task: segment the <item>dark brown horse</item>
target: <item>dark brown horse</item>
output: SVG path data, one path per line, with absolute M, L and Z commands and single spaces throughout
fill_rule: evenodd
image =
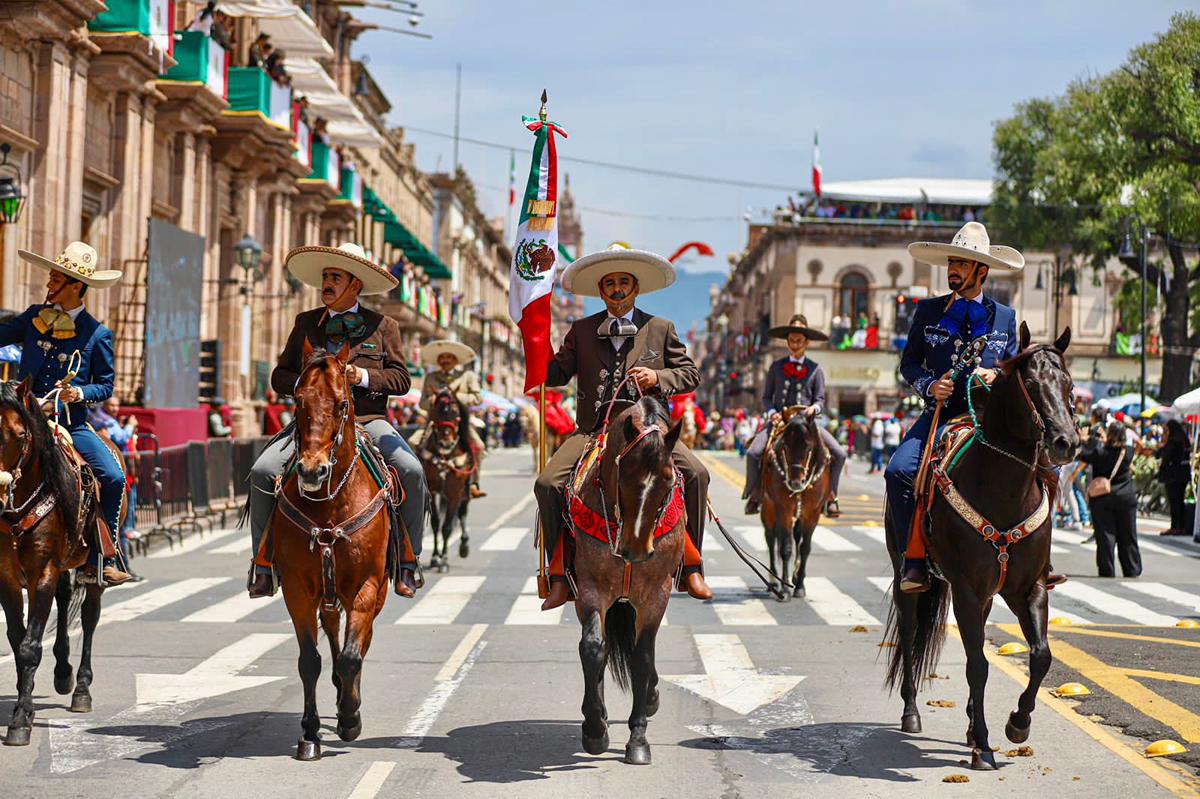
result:
M 805 597 L 804 579 L 814 531 L 830 494 L 829 453 L 822 443 L 814 414 L 810 414 L 804 406 L 792 406 L 782 411 L 777 422 L 780 426 L 764 453 L 762 483 L 763 498 L 761 516 L 769 552 L 773 586 L 779 587 L 779 601 Z M 795 555 L 795 570 L 791 570 L 793 551 Z
M 683 555 L 686 513 L 666 513 L 683 502 L 675 497 L 682 483 L 670 457 L 681 432 L 658 401 L 647 396 L 615 416 L 610 426 L 606 448 L 594 472 L 586 475 L 577 499 L 606 523 L 605 541 L 577 532 L 575 567 L 577 587 L 576 611 L 583 628 L 579 649 L 584 675 L 582 743 L 588 754 L 600 754 L 608 749 L 607 713 L 604 700 L 604 672 L 610 661 L 618 686 L 632 691 L 633 699 L 625 763 L 648 764 L 652 758 L 646 736 L 647 722 L 659 707 L 658 677 L 655 667 L 655 641 Z M 662 533 L 672 515 L 677 520 L 656 540 L 655 531 Z
M 967 658 L 966 674 L 969 685 L 967 745 L 973 747 L 972 769 L 995 769 L 984 712 L 984 692 L 989 669 L 983 648 L 985 623 L 998 593 L 1016 616 L 1030 648 L 1028 683 L 1006 725 L 1006 736 L 1015 744 L 1027 740 L 1038 689 L 1049 668 L 1052 659 L 1047 638 L 1047 592 L 1044 579 L 1050 559 L 1052 513 L 1045 513 L 1047 500 L 1051 511 L 1058 484 L 1054 466 L 1070 462 L 1079 444 L 1072 413 L 1072 380 L 1062 357 L 1070 341 L 1069 327 L 1052 345 L 1029 346 L 1029 328 L 1021 323 L 1018 355 L 1000 364 L 1001 371 L 988 394 L 982 420 L 970 444 L 946 476 L 957 496 L 939 488 L 932 502 L 928 539 L 929 551 L 945 579 L 935 579 L 929 592 L 909 595 L 900 591 L 896 577 L 886 637 L 898 646 L 893 650 L 887 680 L 892 688 L 899 681 L 904 702 L 902 729 L 913 734 L 922 731 L 916 699 L 917 687 L 935 668 L 944 637 L 950 598 Z M 900 574 L 905 554 L 896 551 L 887 513 L 889 551 L 896 576 Z M 978 515 L 969 523 L 952 502 Z
M 420 455 L 429 491 L 429 510 L 433 535 L 433 549 L 430 560 L 430 568 L 442 572 L 449 571 L 448 544 L 455 522 L 460 526 L 459 558 L 469 557 L 469 536 L 465 520 L 469 502 L 469 488 L 473 473 L 478 466 L 476 458 L 471 448 L 469 433 L 470 417 L 449 388 L 442 388 L 434 398 L 430 412 L 430 431 L 421 442 Z
M 304 689 L 303 735 L 298 744 L 296 758 L 303 761 L 321 758 L 320 719 L 316 704 L 316 689 L 321 667 L 317 628 L 318 618 L 329 642 L 333 664 L 333 682 L 337 690 L 337 733 L 344 742 L 356 739 L 362 730 L 360 686 L 362 665 L 372 641 L 373 625 L 386 600 L 389 521 L 386 487 L 381 489 L 360 454 L 359 438 L 366 434 L 356 427 L 352 392 L 344 372 L 350 349 L 345 345 L 337 355 L 316 351 L 305 341 L 305 362 L 296 387 L 296 463 L 294 473 L 286 478 L 270 525 L 275 563 L 279 569 L 284 597 L 300 645 L 298 666 Z M 343 611 L 347 620 L 344 641 L 340 637 Z
M 93 479 L 85 464 L 82 484 L 78 483 L 64 446 L 54 435 L 26 379 L 16 386 L 10 383 L 0 384 L 0 556 L 0 601 L 6 617 L 8 638 L 16 659 L 18 695 L 4 743 L 11 746 L 29 745 L 34 714 L 33 700 L 34 678 L 42 657 L 42 643 L 53 602 L 57 602 L 57 621 L 53 651 L 55 656 L 54 687 L 59 695 L 74 692 L 70 709 L 74 712 L 92 711 L 90 687 L 93 677 L 91 656 L 94 633 L 99 621 L 103 587 L 95 584 L 72 588 L 70 570 L 83 565 L 88 556 L 88 540 L 99 524 L 99 502 Z M 82 653 L 76 680 L 71 670 L 69 636 L 70 610 L 74 593 L 83 593 L 80 614 L 83 633 Z M 22 590 L 27 591 L 29 604 L 27 624 L 23 614 Z

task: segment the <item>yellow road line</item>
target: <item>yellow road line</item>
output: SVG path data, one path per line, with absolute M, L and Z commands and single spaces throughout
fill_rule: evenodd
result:
M 1112 630 L 1101 630 L 1078 627 L 1056 626 L 1051 629 L 1054 634 L 1064 633 L 1133 640 L 1165 644 L 1183 647 L 1200 648 L 1200 641 L 1190 641 L 1158 636 L 1152 636 L 1120 632 Z M 1110 627 L 1123 627 L 1144 628 L 1144 625 L 1106 625 Z M 1019 636 L 1019 631 L 1011 633 Z
M 1200 792 L 1195 785 L 1193 775 L 1174 772 L 1174 766 L 1146 758 L 1099 724 L 1079 714 L 1070 704 L 1050 694 L 1048 689 L 1041 688 L 1038 695 L 1039 702 L 1053 711 L 1110 751 L 1147 776 L 1174 796 L 1189 799 L 1200 797 Z M 1028 676 L 1014 663 L 998 655 L 989 647 L 985 647 L 985 654 L 990 664 L 1024 687 L 1028 682 Z M 1013 634 L 1014 625 L 1002 625 L 1006 632 L 1019 637 L 1019 631 Z M 950 630 L 958 637 L 957 627 L 950 626 Z
M 716 473 L 736 488 L 739 493 L 744 489 L 745 480 L 743 476 L 727 465 L 712 457 L 697 453 L 698 458 L 712 471 Z
M 1131 677 L 1141 677 L 1151 679 L 1194 685 L 1200 685 L 1200 677 L 1174 673 L 1140 669 L 1133 669 L 1122 669 L 1123 673 Z

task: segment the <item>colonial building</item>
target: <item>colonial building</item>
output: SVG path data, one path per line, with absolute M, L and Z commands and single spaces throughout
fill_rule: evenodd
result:
M 570 186 L 570 175 L 565 174 L 563 189 L 559 196 L 558 223 L 560 258 L 559 266 L 561 270 L 566 267 L 568 257 L 573 260 L 586 254 L 583 248 L 583 230 Z M 552 343 L 556 347 L 561 343 L 572 323 L 584 315 L 584 301 L 582 297 L 562 291 L 561 287 L 556 287 L 552 297 Z
M 771 221 L 751 224 L 747 250 L 733 263 L 725 287 L 712 295 L 712 307 L 700 346 L 707 400 L 719 407 L 757 405 L 766 366 L 787 351 L 783 341 L 766 338 L 766 330 L 801 312 L 812 326 L 832 333 L 832 340 L 809 351 L 824 366 L 828 381 L 828 405 L 845 415 L 895 409 L 908 391 L 898 373 L 898 355 L 905 342 L 915 301 L 947 292 L 946 272 L 912 260 L 906 246 L 916 240 L 948 241 L 965 221 L 978 218 L 985 223 L 991 188 L 989 181 L 903 179 L 826 185 L 821 202 L 802 209 L 777 211 Z M 1121 266 L 1115 262 L 1099 272 L 1066 270 L 1050 253 L 1025 252 L 1025 270 L 1014 275 L 990 269 L 984 292 L 1017 309 L 1018 319 L 1027 322 L 1035 341 L 1051 341 L 1063 327 L 1071 326 L 1071 370 L 1077 384 L 1103 396 L 1109 387 L 1136 380 L 1139 360 L 1116 355 L 1118 320 L 1114 300 L 1124 281 Z M 1159 374 L 1159 365 L 1153 361 L 1149 372 Z

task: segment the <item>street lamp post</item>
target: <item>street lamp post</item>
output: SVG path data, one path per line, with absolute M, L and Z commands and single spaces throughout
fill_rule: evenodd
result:
M 0 224 L 14 224 L 19 220 L 25 199 L 22 187 L 22 176 L 18 166 L 7 160 L 12 147 L 8 143 L 0 144 Z
M 1146 365 L 1147 325 L 1146 321 L 1147 311 L 1146 279 L 1147 261 L 1147 249 L 1149 230 L 1145 225 L 1139 223 L 1140 231 L 1140 243 L 1138 253 L 1134 253 L 1130 236 L 1127 229 L 1124 235 L 1121 247 L 1117 256 L 1123 263 L 1130 264 L 1135 260 L 1141 277 L 1140 298 L 1141 315 L 1139 332 L 1140 338 L 1139 356 L 1140 360 L 1140 400 L 1142 412 L 1146 407 Z
M 240 293 L 242 297 L 240 354 L 239 363 L 239 374 L 244 378 L 249 379 L 251 371 L 251 335 L 252 329 L 251 294 L 250 288 L 252 277 L 258 274 L 258 270 L 262 255 L 262 246 L 247 232 L 234 247 L 234 261 L 243 271 L 243 279 Z

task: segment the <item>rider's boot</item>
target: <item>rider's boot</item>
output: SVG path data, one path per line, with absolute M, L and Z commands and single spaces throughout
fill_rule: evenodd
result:
M 748 465 L 746 483 L 742 498 L 746 500 L 744 512 L 748 515 L 754 515 L 760 513 L 761 509 L 761 497 L 758 484 L 760 480 L 758 469 L 753 468 L 751 459 L 747 456 L 747 461 Z
M 1068 578 L 1063 574 L 1054 572 L 1052 564 L 1048 563 L 1044 582 L 1047 590 L 1051 590 L 1056 586 L 1066 582 Z
M 549 577 L 550 581 L 548 597 L 542 603 L 541 609 L 545 611 L 560 607 L 567 603 L 571 598 L 570 585 L 566 575 L 563 547 L 564 543 L 561 535 L 555 547 L 549 567 Z
M 257 568 L 252 567 L 249 579 L 247 584 L 247 588 L 250 598 L 268 598 L 274 596 L 277 586 L 272 574 L 268 571 L 264 572 Z
M 394 590 L 397 595 L 406 598 L 410 598 L 414 597 L 417 589 L 415 573 L 415 569 L 408 566 L 401 566 L 399 570 L 399 576 L 394 585 Z
M 901 577 L 900 586 L 901 591 L 905 593 L 922 593 L 929 590 L 931 586 L 927 565 L 925 559 L 916 559 L 906 558 L 903 572 Z
M 685 535 L 682 576 L 682 587 L 691 597 L 705 601 L 712 599 L 713 595 L 703 576 L 702 569 L 703 560 L 700 553 L 693 543 L 690 535 Z
M 824 515 L 831 519 L 840 517 L 841 515 L 840 507 L 836 495 L 825 504 Z
M 470 498 L 475 499 L 487 496 L 487 493 L 482 490 L 477 483 L 472 483 L 470 487 Z
M 105 558 L 102 572 L 98 572 L 95 562 L 91 561 L 77 572 L 77 580 L 80 584 L 89 585 L 99 584 L 100 579 L 99 575 L 102 574 L 103 584 L 107 587 L 117 586 L 135 580 L 134 576 L 120 569 L 115 558 Z

